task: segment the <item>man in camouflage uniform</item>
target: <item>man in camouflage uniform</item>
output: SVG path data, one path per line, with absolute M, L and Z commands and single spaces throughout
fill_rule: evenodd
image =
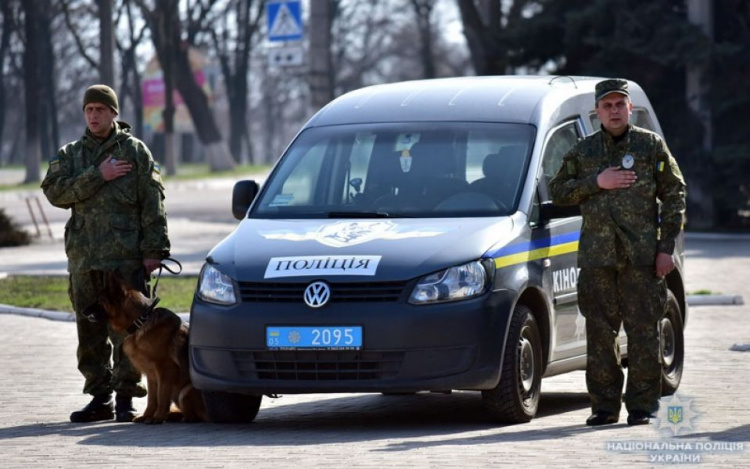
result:
M 673 252 L 676 238 L 681 229 L 685 207 L 685 184 L 678 166 L 660 135 L 629 124 L 632 108 L 626 80 L 610 79 L 597 83 L 595 90 L 596 112 L 602 124 L 602 129 L 582 140 L 565 155 L 561 168 L 549 184 L 553 202 L 559 205 L 580 205 L 583 220 L 578 257 L 580 271 L 578 290 L 580 311 L 586 319 L 588 352 L 586 380 L 592 404 L 592 414 L 585 423 L 592 426 L 616 423 L 619 418 L 623 380 L 617 336 L 622 323 L 628 336 L 628 380 L 624 400 L 628 413 L 628 425 L 646 424 L 657 409 L 661 391 L 660 341 L 658 323 L 664 313 L 666 300 L 665 276 L 674 269 Z M 661 211 L 656 200 L 661 201 Z
M 147 277 L 169 254 L 170 244 L 168 239 L 163 187 L 159 168 L 145 144 L 130 134 L 130 125 L 114 119 L 118 116 L 118 101 L 114 90 L 105 85 L 94 85 L 85 90 L 83 108 L 87 128 L 82 138 L 66 145 L 52 158 L 42 188 L 50 203 L 57 207 L 71 210 L 71 216 L 65 227 L 65 248 L 68 259 L 69 295 L 75 311 L 78 335 L 78 367 L 85 379 L 83 392 L 94 396 L 88 405 L 70 416 L 71 422 L 88 422 L 112 419 L 116 415 L 117 421 L 132 421 L 135 412 L 131 397 L 145 397 L 146 390 L 141 383 L 141 376 L 121 350 L 123 335 L 110 331 L 106 320 L 90 321 L 86 317 L 102 311 L 97 301 L 104 285 L 106 271 L 116 270 L 135 287 L 148 292 Z M 114 406 L 111 398 L 113 390 L 117 393 Z

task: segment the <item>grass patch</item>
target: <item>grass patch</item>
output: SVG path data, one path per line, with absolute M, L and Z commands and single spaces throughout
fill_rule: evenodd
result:
M 20 307 L 69 312 L 73 311 L 68 295 L 68 276 L 50 276 L 46 277 L 34 276 L 10 276 L 4 279 L 0 279 L 0 303 Z M 189 312 L 198 277 L 164 275 L 160 279 L 157 292 L 161 300 L 159 305 L 177 312 Z
M 41 185 L 41 179 L 40 181 L 31 183 L 20 184 L 0 184 L 0 191 L 25 190 L 23 191 L 29 190 L 33 190 L 40 189 Z
M 190 163 L 183 163 L 177 166 L 177 175 L 167 175 L 165 165 L 162 164 L 162 175 L 164 181 L 195 180 L 199 179 L 216 178 L 268 173 L 271 167 L 268 165 L 238 165 L 231 170 L 225 171 L 211 171 L 208 164 Z
M 714 292 L 710 290 L 702 289 L 701 290 L 697 290 L 692 292 L 688 292 L 687 295 L 712 295 L 720 293 L 718 292 Z
M 162 169 L 162 176 L 164 181 L 175 181 L 194 180 L 214 178 L 221 178 L 261 174 L 266 174 L 271 170 L 271 165 L 237 165 L 233 170 L 212 172 L 208 164 L 194 163 L 182 163 L 177 166 L 177 175 L 167 175 L 165 165 L 160 162 Z M 31 183 L 0 184 L 0 191 L 23 190 L 34 190 L 39 189 L 46 173 L 46 167 L 43 162 L 45 169 L 41 176 L 40 181 Z M 0 169 L 15 169 L 18 173 L 18 181 L 23 180 L 25 170 L 21 167 L 7 166 Z

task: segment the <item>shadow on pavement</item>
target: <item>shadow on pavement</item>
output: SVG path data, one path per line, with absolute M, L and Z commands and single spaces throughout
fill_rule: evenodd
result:
M 747 443 L 750 439 L 750 424 L 740 426 L 717 432 L 712 432 L 694 433 L 678 436 L 675 438 L 688 439 L 701 439 L 706 438 L 713 441 L 732 442 L 742 442 Z
M 501 425 L 491 421 L 482 407 L 479 392 L 455 392 L 450 395 L 427 393 L 402 396 L 388 396 L 370 394 L 330 398 L 307 402 L 283 405 L 283 397 L 262 408 L 255 422 L 241 425 L 201 424 L 168 424 L 158 425 L 118 424 L 111 421 L 88 424 L 74 424 L 66 422 L 33 424 L 0 428 L 0 440 L 55 435 L 82 440 L 78 444 L 120 447 L 126 446 L 145 447 L 178 447 L 276 446 L 292 443 L 298 446 L 350 442 L 457 435 L 452 440 L 401 442 L 382 451 L 399 451 L 425 446 L 481 444 L 548 439 L 566 437 L 589 431 L 583 422 L 571 421 L 571 426 L 528 429 L 526 425 Z M 584 393 L 543 393 L 539 414 L 534 422 L 539 425 L 544 418 L 588 407 L 588 395 Z M 494 430 L 501 432 L 506 428 L 512 431 L 488 435 L 460 437 L 467 432 Z

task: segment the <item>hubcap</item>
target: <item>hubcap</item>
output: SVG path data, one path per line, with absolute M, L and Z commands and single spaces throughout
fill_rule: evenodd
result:
M 662 354 L 662 362 L 665 368 L 671 367 L 674 362 L 676 349 L 675 342 L 675 335 L 672 323 L 667 317 L 661 320 L 661 332 Z
M 527 393 L 531 391 L 533 387 L 534 377 L 534 352 L 530 341 L 524 337 L 521 337 L 519 342 L 520 360 L 519 366 L 520 366 L 521 387 L 524 393 Z

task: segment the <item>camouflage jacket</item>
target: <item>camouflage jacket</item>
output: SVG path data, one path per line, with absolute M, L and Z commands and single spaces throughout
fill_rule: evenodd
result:
M 633 265 L 653 265 L 657 251 L 672 254 L 675 246 L 675 239 L 681 230 L 685 208 L 686 186 L 677 163 L 660 135 L 631 125 L 623 138 L 618 143 L 602 129 L 582 140 L 564 156 L 562 165 L 550 184 L 551 200 L 558 205 L 580 205 L 583 221 L 579 246 L 578 262 L 580 267 L 615 266 L 617 258 L 616 239 Z M 627 189 L 603 190 L 597 184 L 597 175 L 610 166 L 623 166 L 623 160 L 630 160 L 626 155 L 633 156 L 633 169 L 637 175 L 637 182 Z M 657 199 L 662 202 L 660 210 Z
M 130 126 L 123 122 L 116 122 L 114 131 L 106 141 L 100 144 L 87 130 L 82 138 L 63 147 L 51 158 L 48 171 L 42 185 L 43 192 L 53 206 L 71 210 L 71 215 L 65 227 L 65 248 L 69 262 L 68 271 L 98 269 L 105 270 L 125 265 L 139 266 L 144 258 L 162 259 L 168 257 L 170 248 L 164 204 L 164 188 L 161 181 L 159 168 L 145 144 L 130 134 Z M 118 160 L 130 161 L 133 168 L 126 176 L 105 182 L 98 167 L 110 154 Z

